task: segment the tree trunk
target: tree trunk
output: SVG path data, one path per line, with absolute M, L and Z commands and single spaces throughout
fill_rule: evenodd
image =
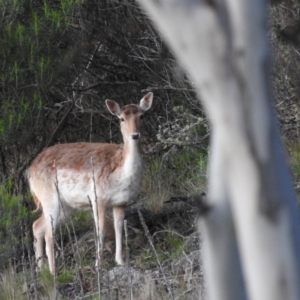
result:
M 269 73 L 270 57 L 266 26 L 266 2 L 257 0 L 249 1 L 244 0 L 204 1 L 189 0 L 183 1 L 167 0 L 163 1 L 140 0 L 178 59 L 190 75 L 208 113 L 212 126 L 211 156 L 208 195 L 212 209 L 200 222 L 204 240 L 204 259 L 209 299 L 245 299 L 247 294 L 248 298 L 265 300 L 300 299 L 300 243 L 299 218 L 288 170 L 286 166 L 283 149 L 272 109 Z M 246 292 L 243 287 L 242 272 L 244 277 Z

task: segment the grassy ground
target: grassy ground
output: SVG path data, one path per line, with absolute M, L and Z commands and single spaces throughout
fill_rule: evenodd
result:
M 129 206 L 126 212 L 126 236 L 124 240 L 124 254 L 127 260 L 125 267 L 116 266 L 114 262 L 114 234 L 112 230 L 112 219 L 110 213 L 107 218 L 108 230 L 108 237 L 104 244 L 104 256 L 102 265 L 98 274 L 94 268 L 95 258 L 95 241 L 92 218 L 90 212 L 81 212 L 72 217 L 66 225 L 56 231 L 57 251 L 56 263 L 59 271 L 54 278 L 46 268 L 37 274 L 29 234 L 22 240 L 23 248 L 0 273 L 0 299 L 99 299 L 99 293 L 102 299 L 157 299 L 201 299 L 203 279 L 202 274 L 200 253 L 201 245 L 195 224 L 196 212 L 194 208 L 189 205 L 189 198 L 204 191 L 206 184 L 206 174 L 208 151 L 200 151 L 193 148 L 183 147 L 174 147 L 161 157 L 154 155 L 146 159 L 144 178 L 141 191 L 135 202 Z M 286 146 L 295 185 L 298 191 L 300 180 L 300 146 L 294 144 Z M 12 204 L 12 209 L 17 209 Z
M 21 241 L 23 246 L 2 270 L 0 276 L 0 299 L 101 299 L 116 299 L 201 299 L 203 281 L 200 254 L 201 245 L 195 223 L 197 213 L 188 200 L 194 195 L 205 191 L 208 151 L 200 151 L 194 148 L 173 146 L 162 156 L 153 155 L 145 158 L 145 171 L 141 191 L 134 203 L 130 204 L 126 212 L 126 236 L 124 240 L 124 254 L 127 260 L 125 267 L 116 266 L 114 262 L 114 233 L 112 229 L 112 218 L 109 213 L 107 219 L 108 237 L 104 244 L 104 256 L 102 265 L 98 274 L 94 268 L 95 258 L 95 241 L 92 218 L 90 212 L 79 212 L 69 220 L 66 226 L 58 229 L 56 237 L 57 245 L 57 254 L 56 261 L 58 272 L 54 278 L 46 268 L 37 274 L 31 243 L 30 235 L 26 233 Z M 293 144 L 286 147 L 294 182 L 297 192 L 300 188 L 300 145 Z M 17 211 L 16 205 L 10 205 L 13 212 Z M 1 194 L 5 196 L 6 191 L 2 187 Z M 13 239 L 8 239 L 8 243 L 13 243 Z M 9 244 L 7 244 L 5 249 L 9 249 Z M 30 222 L 34 218 L 30 215 Z
M 1 273 L 0 280 L 0 299 L 99 299 L 100 292 L 102 299 L 128 299 L 132 293 L 134 299 L 195 299 L 200 292 L 199 287 L 202 281 L 202 274 L 200 266 L 200 246 L 195 224 L 196 210 L 188 204 L 189 197 L 205 190 L 207 158 L 207 151 L 202 152 L 193 148 L 172 146 L 163 157 L 154 155 L 146 157 L 143 185 L 135 203 L 130 204 L 126 213 L 127 224 L 126 237 L 124 243 L 124 254 L 128 259 L 125 267 L 116 267 L 114 261 L 114 233 L 112 229 L 112 219 L 109 213 L 107 219 L 108 237 L 104 244 L 104 259 L 99 273 L 94 269 L 95 259 L 95 241 L 92 218 L 90 212 L 81 212 L 72 217 L 65 226 L 57 230 L 56 240 L 57 244 L 56 266 L 59 271 L 54 278 L 46 268 L 37 274 L 31 245 L 32 241 L 29 234 L 15 258 Z

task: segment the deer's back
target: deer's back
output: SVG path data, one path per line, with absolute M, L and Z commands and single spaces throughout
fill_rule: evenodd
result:
M 123 157 L 122 158 L 123 145 L 117 144 L 83 143 L 71 143 L 69 144 L 58 144 L 46 149 L 38 155 L 29 168 L 29 178 L 34 177 L 44 178 L 46 180 L 55 175 L 55 171 L 60 170 L 64 170 L 67 172 L 79 171 L 77 172 L 90 172 L 93 164 L 95 170 L 102 169 L 102 171 L 112 172 L 115 169 L 122 163 Z

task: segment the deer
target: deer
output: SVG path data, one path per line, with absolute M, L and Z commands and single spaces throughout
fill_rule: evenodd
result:
M 140 100 L 139 105 L 133 104 L 126 105 L 121 108 L 117 102 L 110 100 L 105 101 L 108 111 L 113 115 L 118 117 L 120 121 L 120 127 L 123 139 L 123 144 L 103 143 L 90 143 L 84 142 L 57 144 L 42 151 L 33 161 L 27 171 L 27 176 L 32 197 L 36 207 L 36 211 L 42 209 L 42 215 L 32 224 L 35 254 L 38 269 L 42 268 L 45 247 L 50 272 L 55 275 L 54 239 L 55 229 L 61 224 L 76 210 L 87 210 L 92 208 L 94 221 L 102 242 L 105 236 L 105 217 L 107 208 L 112 208 L 115 234 L 115 260 L 118 265 L 123 265 L 122 248 L 122 239 L 126 205 L 138 192 L 141 184 L 142 172 L 142 154 L 140 142 L 143 114 L 152 107 L 153 93 L 149 92 Z

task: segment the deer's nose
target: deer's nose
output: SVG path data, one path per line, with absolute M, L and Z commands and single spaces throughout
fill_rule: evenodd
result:
M 135 133 L 131 133 L 131 136 L 133 140 L 136 140 L 140 138 L 140 133 L 138 132 L 133 132 Z

